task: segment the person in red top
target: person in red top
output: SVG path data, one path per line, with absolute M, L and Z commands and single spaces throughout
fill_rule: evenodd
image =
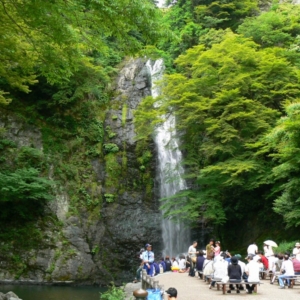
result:
M 300 261 L 298 260 L 294 257 L 293 259 L 292 257 L 292 261 L 294 269 L 295 275 L 300 275 Z
M 265 269 L 268 270 L 268 259 L 264 256 L 262 251 L 258 251 L 258 255 L 260 256 L 261 260 L 261 261 L 263 264 Z

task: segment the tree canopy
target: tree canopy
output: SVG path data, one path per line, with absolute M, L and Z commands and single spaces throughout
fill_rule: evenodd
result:
M 263 212 L 271 217 L 272 213 L 267 207 L 274 206 L 274 210 L 283 216 L 288 225 L 299 225 L 298 219 L 299 211 L 297 191 L 299 191 L 297 161 L 298 116 L 299 108 L 298 99 L 300 94 L 298 37 L 299 7 L 288 4 L 272 6 L 270 10 L 255 16 L 250 14 L 257 9 L 256 2 L 243 2 L 244 8 L 240 7 L 243 17 L 238 19 L 239 12 L 231 8 L 239 3 L 208 1 L 197 5 L 195 11 L 214 11 L 220 20 L 214 23 L 209 30 L 202 30 L 207 27 L 203 18 L 199 19 L 200 28 L 197 44 L 188 49 L 174 60 L 176 71 L 172 74 L 166 75 L 160 84 L 162 93 L 157 99 L 146 98 L 136 113 L 136 126 L 141 138 L 163 121 L 162 116 L 167 118 L 170 113 L 176 116 L 176 127 L 182 139 L 182 146 L 185 156 L 186 177 L 194 183 L 190 188 L 167 199 L 163 199 L 163 208 L 167 216 L 182 218 L 188 221 L 221 224 L 234 219 L 243 220 L 246 213 Z M 231 20 L 226 13 L 219 11 L 220 7 L 235 17 Z M 152 105 L 159 100 L 159 107 Z
M 69 79 L 73 74 L 84 66 L 89 68 L 90 72 L 101 70 L 102 66 L 92 61 L 91 54 L 95 50 L 105 56 L 109 56 L 110 48 L 110 43 L 115 42 L 119 51 L 124 54 L 135 53 L 146 44 L 155 44 L 163 34 L 158 25 L 159 16 L 160 12 L 150 0 L 118 0 L 114 1 L 78 0 L 66 1 L 62 0 L 54 1 L 32 0 L 0 0 L 0 45 L 1 49 L 0 84 L 7 87 L 0 90 L 0 101 L 6 104 L 9 100 L 7 93 L 11 89 L 17 89 L 24 92 L 29 92 L 29 86 L 37 82 L 37 76 L 44 76 L 49 83 L 60 83 Z

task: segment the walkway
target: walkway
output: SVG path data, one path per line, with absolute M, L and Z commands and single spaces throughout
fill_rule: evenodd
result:
M 175 287 L 178 292 L 178 300 L 212 300 L 225 298 L 225 300 L 252 299 L 259 300 L 300 300 L 300 287 L 299 283 L 292 289 L 279 289 L 278 284 L 271 285 L 268 280 L 263 280 L 261 285 L 258 288 L 258 293 L 250 295 L 243 291 L 239 294 L 234 293 L 223 295 L 221 290 L 219 291 L 215 288 L 210 290 L 205 282 L 197 277 L 189 277 L 187 273 L 182 273 L 184 274 L 167 272 L 156 277 L 159 281 L 159 285 L 163 285 L 165 290 L 171 287 Z M 127 284 L 126 289 L 132 296 L 132 290 L 140 288 L 140 284 Z M 131 293 L 129 292 L 129 288 L 131 288 Z

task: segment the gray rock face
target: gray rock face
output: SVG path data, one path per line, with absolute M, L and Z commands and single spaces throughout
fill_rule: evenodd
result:
M 6 133 L 5 134 L 20 147 L 23 146 L 31 146 L 42 150 L 42 145 L 41 134 L 40 130 L 33 126 L 27 124 L 23 121 L 15 116 L 8 114 L 2 114 L 0 118 L 0 129 L 4 128 Z
M 22 254 L 22 260 L 28 267 L 26 272 L 20 276 L 19 281 L 30 283 L 56 282 L 67 283 L 74 282 L 86 284 L 106 284 L 112 281 L 120 284 L 133 278 L 138 264 L 137 255 L 138 250 L 149 242 L 153 245 L 156 255 L 161 251 L 161 237 L 159 203 L 156 191 L 153 185 L 150 190 L 146 191 L 146 185 L 143 173 L 137 160 L 137 155 L 133 117 L 133 112 L 144 97 L 150 95 L 150 80 L 144 60 L 140 59 L 128 61 L 116 79 L 115 88 L 115 97 L 112 102 L 112 109 L 107 112 L 105 126 L 113 135 L 105 137 L 105 142 L 117 145 L 119 151 L 115 156 L 116 162 L 121 168 L 125 168 L 122 160 L 126 160 L 126 167 L 115 186 L 111 186 L 107 183 L 109 178 L 109 167 L 105 160 L 95 159 L 90 162 L 95 173 L 95 190 L 103 197 L 103 204 L 100 213 L 101 217 L 96 217 L 83 207 L 81 211 L 75 216 L 69 213 L 69 198 L 68 193 L 58 186 L 56 200 L 49 204 L 48 211 L 55 215 L 63 223 L 60 227 L 51 222 L 43 225 L 43 240 L 38 249 L 33 249 Z M 0 128 L 5 127 L 7 137 L 15 141 L 18 146 L 32 146 L 42 150 L 42 136 L 39 130 L 10 115 L 0 116 Z M 11 274 L 6 262 L 2 262 L 0 268 L 0 280 L 14 280 L 16 274 Z M 155 147 L 153 143 L 147 148 L 153 153 L 153 157 L 148 165 L 148 174 L 150 178 L 155 178 Z M 105 200 L 105 194 L 113 194 L 115 199 L 111 202 Z M 49 169 L 49 177 L 52 177 L 54 165 Z

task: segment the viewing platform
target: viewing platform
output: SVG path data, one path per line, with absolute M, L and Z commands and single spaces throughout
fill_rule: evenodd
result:
M 236 300 L 240 298 L 245 299 L 268 300 L 270 299 L 275 300 L 289 299 L 288 300 L 300 300 L 300 286 L 299 282 L 292 288 L 279 289 L 279 285 L 275 282 L 272 286 L 269 280 L 266 279 L 261 281 L 262 284 L 258 286 L 258 290 L 257 294 L 247 294 L 245 290 L 238 294 L 234 291 L 230 294 L 223 295 L 221 287 L 218 291 L 216 286 L 210 290 L 207 283 L 202 279 L 197 276 L 193 277 L 188 276 L 188 273 L 179 273 L 167 272 L 154 277 L 159 281 L 159 285 L 163 287 L 165 291 L 170 287 L 176 288 L 178 292 L 177 300 L 186 300 L 213 299 L 221 299 L 225 297 L 228 300 L 232 299 Z M 141 287 L 141 283 L 130 283 L 126 285 L 127 296 L 129 300 L 133 291 Z M 164 300 L 168 300 L 166 294 Z

